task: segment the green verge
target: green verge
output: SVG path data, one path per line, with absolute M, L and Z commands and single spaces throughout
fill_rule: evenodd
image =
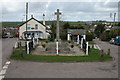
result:
M 104 54 L 103 55 L 101 58 L 100 51 L 99 50 L 91 48 L 89 54 L 89 56 L 56 56 L 58 55 L 54 56 L 56 55 L 52 56 L 54 55 L 50 56 L 42 56 L 38 55 L 26 54 L 26 52 L 23 48 L 21 52 L 19 49 L 17 49 L 15 50 L 13 54 L 12 54 L 10 58 L 16 60 L 21 60 L 36 61 L 40 61 L 55 62 L 70 62 L 68 61 L 73 62 L 87 62 L 91 61 L 89 62 L 94 61 L 92 62 L 97 61 L 105 61 L 112 60 L 112 57 L 108 55 Z
M 88 41 L 89 44 L 96 44 L 96 43 L 92 41 Z

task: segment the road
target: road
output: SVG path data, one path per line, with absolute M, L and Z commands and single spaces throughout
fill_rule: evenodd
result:
M 0 72 L 2 68 L 2 39 L 0 39 Z
M 8 67 L 9 62 L 7 62 L 11 59 L 9 59 L 11 54 L 12 54 L 12 50 L 14 45 L 16 44 L 14 43 L 18 40 L 15 38 L 8 38 L 4 39 L 0 39 L 0 54 L 1 52 L 0 57 L 0 80 L 3 78 L 4 78 L 4 76 Z
M 96 40 L 93 41 L 97 42 L 97 45 L 101 47 L 100 48 L 104 49 L 104 51 L 107 51 L 108 48 L 112 49 L 111 50 L 111 54 L 115 59 L 113 61 L 101 62 L 85 62 L 69 63 L 63 63 L 57 62 L 51 63 L 43 62 L 39 62 L 23 61 L 19 61 L 11 60 L 11 64 L 9 66 L 5 75 L 5 78 L 117 78 L 118 76 L 118 46 L 109 44 L 109 43 Z
M 9 60 L 9 58 L 12 53 L 13 47 L 15 44 L 17 40 L 16 38 L 4 38 L 6 39 L 2 39 L 2 64 L 5 65 L 5 62 Z

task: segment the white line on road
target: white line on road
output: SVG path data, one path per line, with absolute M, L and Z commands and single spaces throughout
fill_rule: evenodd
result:
M 97 49 L 95 44 L 94 47 L 96 49 Z
M 6 68 L 5 70 L 1 70 L 0 74 L 2 75 L 6 73 Z
M 4 65 L 3 68 L 3 69 L 7 69 L 8 67 L 8 65 Z
M 97 44 L 96 46 L 100 51 L 101 49 Z
M 5 77 L 3 75 L 0 75 L 0 80 L 1 80 Z
M 6 65 L 8 65 L 12 62 L 8 61 L 7 60 Z
M 3 67 L 0 73 L 0 80 L 2 80 L 4 78 L 4 74 L 5 75 L 9 65 L 11 62 L 9 61 L 7 61 Z

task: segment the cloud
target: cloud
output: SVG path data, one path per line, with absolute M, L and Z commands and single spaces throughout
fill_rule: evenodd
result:
M 40 20 L 42 20 L 42 14 L 44 13 L 46 16 L 46 20 L 55 20 L 56 16 L 55 18 L 54 12 L 58 9 L 62 12 L 61 19 L 62 20 L 78 21 L 85 20 L 96 20 L 100 19 L 111 20 L 109 17 L 110 13 L 112 13 L 117 12 L 118 8 L 118 3 L 116 2 L 110 2 L 110 0 L 108 0 L 105 2 L 100 2 L 100 0 L 99 0 L 96 2 L 53 2 L 53 0 L 48 0 L 48 2 L 28 2 L 29 4 L 29 19 L 31 14 L 34 14 L 34 17 Z M 3 21 L 20 21 L 25 17 L 22 15 L 25 15 L 25 2 L 3 2 L 2 7 L 2 11 Z

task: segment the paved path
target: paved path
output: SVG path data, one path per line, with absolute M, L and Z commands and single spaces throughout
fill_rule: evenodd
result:
M 74 51 L 77 55 L 84 56 L 85 54 L 86 53 L 81 50 L 80 49 L 78 46 L 74 46 Z

